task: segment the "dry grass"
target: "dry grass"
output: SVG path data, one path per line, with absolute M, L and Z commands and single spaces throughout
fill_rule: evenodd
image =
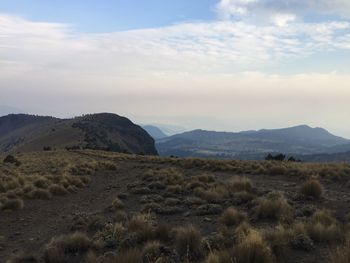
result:
M 237 210 L 237 209 L 233 207 L 229 207 L 223 212 L 219 220 L 221 224 L 222 224 L 228 227 L 232 226 L 236 226 L 247 220 L 247 216 L 246 213 L 241 212 Z
M 123 202 L 123 200 L 122 202 L 119 198 L 115 198 L 112 203 L 111 205 L 111 209 L 114 211 L 116 211 L 124 208 L 125 206 Z
M 33 199 L 48 200 L 52 198 L 52 195 L 50 191 L 45 189 L 41 189 L 37 188 L 39 189 L 35 189 L 28 193 L 27 196 L 28 198 Z
M 194 253 L 196 254 L 200 252 L 201 246 L 201 241 L 202 237 L 200 231 L 195 226 L 191 225 L 183 227 L 179 227 L 176 231 L 175 238 L 176 247 L 177 251 L 187 259 L 189 258 L 189 254 L 193 254 Z
M 273 259 L 270 247 L 268 245 L 263 239 L 262 235 L 256 230 L 250 229 L 247 234 L 242 236 L 242 238 L 238 244 L 234 248 L 232 257 L 230 262 L 245 263 L 269 263 L 273 262 Z
M 336 242 L 340 242 L 344 241 L 345 237 L 345 233 L 344 229 L 340 223 L 333 217 L 329 211 L 325 210 L 320 210 L 315 213 L 310 219 L 310 220 L 305 223 L 305 228 L 307 232 L 311 239 L 317 242 L 326 242 L 331 243 Z
M 252 189 L 252 184 L 251 180 L 245 177 L 240 177 L 236 176 L 229 180 L 227 185 L 228 189 L 232 192 L 250 192 Z
M 300 190 L 300 193 L 305 196 L 308 197 L 312 197 L 317 199 L 321 197 L 323 192 L 323 188 L 321 184 L 318 180 L 314 179 L 311 179 L 303 184 Z
M 68 192 L 65 188 L 65 187 L 62 186 L 57 184 L 53 184 L 49 186 L 49 190 L 52 195 L 55 195 L 60 196 L 68 194 Z
M 71 235 L 66 235 L 57 237 L 52 239 L 46 247 L 45 249 L 44 256 L 45 263 L 50 263 L 65 262 L 67 254 L 84 254 L 92 248 L 92 242 L 85 234 L 79 233 L 75 233 Z
M 271 219 L 279 220 L 281 221 L 290 220 L 292 215 L 292 210 L 290 206 L 285 198 L 282 193 L 278 192 L 272 192 L 267 195 L 267 196 L 259 198 L 257 201 L 257 205 L 256 210 L 258 217 L 264 219 L 268 218 Z

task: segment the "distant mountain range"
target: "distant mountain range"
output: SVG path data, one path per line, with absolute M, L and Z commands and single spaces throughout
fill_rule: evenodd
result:
M 154 139 L 145 131 L 141 127 L 136 125 L 126 118 L 115 114 L 105 113 L 88 115 L 71 119 L 60 119 L 52 117 L 37 116 L 22 114 L 12 114 L 0 118 L 0 152 L 37 151 L 52 149 L 77 149 L 81 148 L 96 149 L 130 153 L 156 155 L 157 151 L 154 144 Z
M 4 153 L 47 150 L 54 149 L 95 149 L 138 154 L 156 155 L 158 153 L 163 156 L 194 157 L 225 159 L 258 160 L 264 159 L 267 154 L 274 154 L 281 153 L 298 158 L 305 161 L 350 161 L 350 140 L 332 134 L 321 128 L 314 128 L 304 125 L 281 129 L 264 129 L 256 131 L 230 132 L 220 132 L 201 130 L 195 130 L 170 136 L 165 133 L 162 128 L 152 125 L 146 125 L 142 128 L 124 117 L 109 113 L 87 115 L 69 119 L 21 114 L 12 114 L 0 117 L 0 153 Z
M 251 131 L 235 132 L 219 132 L 200 130 L 196 130 L 160 139 L 156 141 L 156 146 L 160 155 L 167 156 L 172 155 L 182 157 L 202 157 L 230 159 L 261 159 L 269 153 L 283 153 L 291 155 L 309 155 L 325 153 L 334 153 L 350 151 L 350 140 L 331 134 L 327 130 L 320 128 L 312 128 L 306 125 L 290 127 L 291 128 Z
M 159 128 L 155 126 L 151 125 L 144 125 L 146 126 L 142 126 L 142 127 L 150 136 L 156 140 L 158 139 L 162 139 L 167 137 L 167 135 Z

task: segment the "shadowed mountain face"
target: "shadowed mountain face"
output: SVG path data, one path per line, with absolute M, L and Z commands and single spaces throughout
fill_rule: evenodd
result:
M 36 116 L 21 114 L 16 114 L 0 117 L 0 152 L 25 151 L 39 151 L 45 148 L 57 149 L 72 148 L 74 149 L 83 148 L 105 150 L 138 154 L 156 155 L 157 153 L 154 145 L 154 141 L 148 133 L 128 119 L 114 114 L 103 113 L 88 115 L 72 119 L 61 119 L 50 117 Z
M 234 133 L 197 130 L 173 136 L 157 141 L 157 147 L 160 154 L 165 156 L 170 155 L 200 157 L 231 158 L 254 159 L 259 159 L 268 153 L 282 152 L 289 154 L 312 154 L 326 152 L 329 148 L 338 146 L 349 143 L 349 140 L 333 135 L 324 129 L 320 128 L 312 128 L 305 125 L 290 128 L 269 130 L 249 131 Z
M 147 131 L 149 135 L 153 137 L 156 141 L 158 139 L 162 139 L 168 136 L 159 128 L 155 126 L 150 125 L 146 125 L 142 127 L 144 128 L 143 129 Z

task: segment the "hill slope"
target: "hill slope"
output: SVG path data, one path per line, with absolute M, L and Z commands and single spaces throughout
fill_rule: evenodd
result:
M 126 118 L 113 114 L 105 113 L 88 115 L 72 119 L 61 119 L 50 117 L 36 116 L 21 114 L 9 115 L 0 118 L 0 152 L 27 151 L 39 151 L 46 147 L 58 149 L 71 148 L 80 148 L 97 149 L 140 154 L 148 154 L 153 155 L 157 154 L 154 144 L 154 140 L 140 127 L 134 124 Z
M 280 152 L 294 154 L 311 154 L 324 152 L 328 148 L 349 143 L 349 140 L 333 135 L 321 128 L 312 128 L 305 125 L 281 129 L 238 132 L 239 133 L 205 131 L 203 130 L 196 130 L 176 135 L 157 141 L 157 147 L 160 154 L 165 156 L 170 155 L 201 157 L 207 157 L 228 158 L 251 155 L 262 155 L 269 153 Z

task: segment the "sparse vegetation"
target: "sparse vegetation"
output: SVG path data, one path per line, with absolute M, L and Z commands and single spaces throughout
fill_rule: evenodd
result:
M 308 258 L 319 258 L 320 250 L 327 246 L 332 252 L 329 259 L 324 254 L 320 262 L 345 263 L 348 251 L 347 238 L 349 231 L 343 209 L 349 197 L 345 183 L 337 183 L 340 179 L 347 183 L 350 169 L 348 165 L 298 163 L 294 162 L 270 162 L 221 161 L 194 159 L 167 158 L 127 155 L 93 151 L 64 151 L 49 151 L 43 159 L 38 153 L 18 155 L 22 163 L 19 167 L 8 162 L 0 164 L 0 213 L 7 218 L 12 218 L 13 210 L 20 209 L 29 201 L 34 210 L 38 202 L 50 211 L 46 215 L 50 226 L 42 225 L 45 236 L 36 235 L 33 231 L 24 232 L 29 226 L 35 229 L 36 225 L 28 219 L 15 219 L 14 223 L 19 230 L 13 235 L 13 228 L 6 230 L 6 235 L 12 235 L 17 244 L 2 238 L 0 233 L 0 253 L 12 254 L 7 246 L 27 246 L 19 241 L 34 238 L 34 245 L 42 237 L 51 240 L 48 244 L 28 255 L 27 259 L 48 263 L 82 263 L 149 262 L 238 263 L 293 262 L 295 253 L 309 263 Z M 18 254 L 8 262 L 20 262 L 26 258 L 25 254 Z M 334 184 L 327 186 L 333 191 L 323 194 L 323 186 L 331 179 Z M 70 206 L 60 209 L 69 200 L 74 200 Z M 50 236 L 60 230 L 64 236 Z M 11 221 L 2 221 L 5 228 Z M 321 195 L 318 195 L 317 185 L 321 187 Z M 325 208 L 337 210 L 333 214 Z M 281 167 L 283 171 L 270 172 Z M 33 210 L 31 217 L 38 219 Z M 336 187 L 342 187 L 340 192 L 335 191 Z M 336 208 L 339 200 L 343 205 Z M 93 192 L 96 186 L 99 192 Z M 299 184 L 307 179 L 304 185 Z M 25 210 L 16 212 L 22 214 Z

